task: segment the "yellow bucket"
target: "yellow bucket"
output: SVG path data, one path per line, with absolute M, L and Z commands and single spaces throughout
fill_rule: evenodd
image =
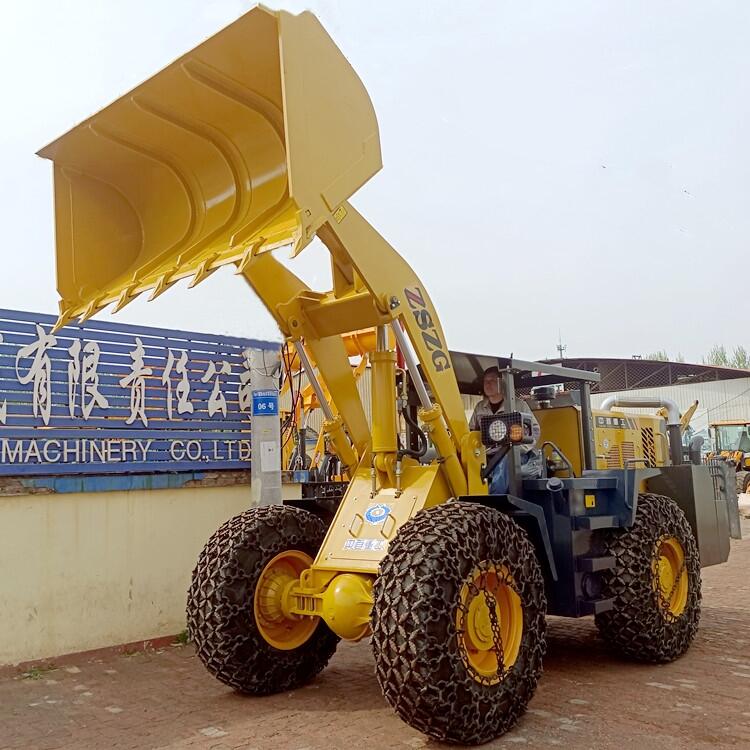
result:
M 84 320 L 111 303 L 118 310 L 146 289 L 155 297 L 181 278 L 192 277 L 195 284 L 222 265 L 234 262 L 242 267 L 257 253 L 290 243 L 298 253 L 341 202 L 345 200 L 382 167 L 377 121 L 368 95 L 358 76 L 314 16 L 307 12 L 295 15 L 258 6 L 139 86 L 41 150 L 39 155 L 54 162 L 58 292 L 61 297 L 59 326 L 78 316 Z

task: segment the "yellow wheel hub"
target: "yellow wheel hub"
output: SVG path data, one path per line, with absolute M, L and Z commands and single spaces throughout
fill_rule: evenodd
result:
M 687 605 L 689 585 L 685 561 L 685 552 L 679 540 L 674 537 L 662 537 L 657 544 L 652 565 L 653 581 L 654 588 L 657 593 L 660 605 L 667 616 L 678 617 L 682 614 Z
M 523 610 L 520 598 L 513 588 L 513 582 L 506 568 L 484 562 L 477 566 L 461 589 L 456 624 L 462 658 L 475 680 L 484 684 L 496 684 L 502 680 L 505 672 L 512 667 L 518 658 L 523 632 Z
M 303 571 L 309 568 L 312 563 L 312 557 L 300 551 L 288 550 L 277 555 L 266 565 L 259 579 L 254 596 L 254 613 L 257 626 L 263 638 L 272 646 L 281 650 L 292 650 L 302 645 L 310 638 L 318 623 L 317 617 L 297 615 L 290 613 L 286 605 L 289 590 L 300 577 Z

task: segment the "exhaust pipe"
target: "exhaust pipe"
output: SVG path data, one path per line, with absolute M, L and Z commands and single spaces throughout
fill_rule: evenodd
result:
M 670 399 L 649 398 L 633 396 L 608 396 L 599 407 L 603 410 L 610 410 L 615 407 L 620 408 L 665 408 L 667 412 L 667 428 L 670 450 L 670 458 L 673 465 L 681 465 L 683 460 L 680 413 L 676 402 Z

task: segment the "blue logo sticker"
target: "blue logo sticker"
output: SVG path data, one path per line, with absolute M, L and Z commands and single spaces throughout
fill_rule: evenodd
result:
M 387 504 L 377 504 L 368 508 L 364 515 L 365 520 L 372 525 L 378 525 L 384 522 L 384 521 L 389 514 L 391 509 Z

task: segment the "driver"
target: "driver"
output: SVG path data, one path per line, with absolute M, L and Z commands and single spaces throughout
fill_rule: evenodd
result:
M 480 417 L 496 414 L 502 410 L 504 399 L 501 384 L 500 373 L 498 367 L 494 366 L 484 370 L 482 383 L 484 397 L 476 406 L 469 423 L 471 430 L 480 430 Z M 522 476 L 526 478 L 538 478 L 541 474 L 542 467 L 541 452 L 535 448 L 540 435 L 539 423 L 524 400 L 519 398 L 516 402 L 517 410 L 530 415 L 532 419 L 532 431 L 533 443 L 519 445 L 521 455 L 520 459 Z M 496 464 L 488 478 L 490 494 L 507 494 L 509 487 L 508 464 L 508 454 Z M 488 461 L 500 447 L 487 448 L 487 457 Z

